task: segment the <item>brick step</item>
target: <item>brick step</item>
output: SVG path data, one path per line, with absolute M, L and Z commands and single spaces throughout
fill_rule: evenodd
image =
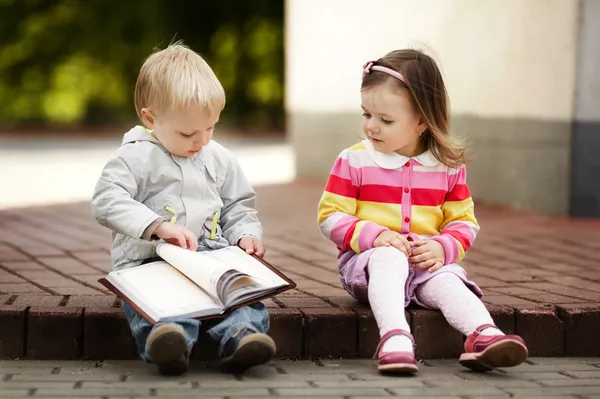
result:
M 110 232 L 91 217 L 89 202 L 0 211 L 0 358 L 18 357 L 62 359 L 134 359 L 136 355 L 128 328 L 114 300 L 96 280 L 111 271 L 110 250 Z M 595 337 L 600 329 L 600 241 L 600 220 L 573 220 L 510 210 L 478 203 L 476 213 L 482 229 L 462 264 L 471 278 L 483 289 L 485 302 L 501 329 L 521 335 L 527 342 L 532 356 L 600 356 L 600 348 Z M 278 356 L 286 358 L 337 357 L 371 357 L 379 336 L 369 308 L 358 304 L 342 289 L 337 271 L 335 246 L 321 235 L 316 225 L 315 207 L 322 193 L 323 182 L 298 181 L 291 184 L 257 187 L 259 213 L 264 229 L 264 241 L 269 262 L 279 268 L 298 284 L 298 290 L 287 292 L 266 303 L 272 315 L 272 334 L 279 346 Z M 439 312 L 413 308 L 409 312 L 419 358 L 457 357 L 461 351 L 463 337 L 448 326 Z M 197 358 L 215 355 L 215 346 L 202 340 L 195 351 Z
M 0 305 L 0 358 L 7 359 L 21 358 L 66 360 L 71 359 L 136 359 L 137 355 L 128 326 L 120 308 L 105 306 L 56 306 L 56 301 L 63 302 L 59 297 L 39 297 L 37 303 L 25 304 L 15 301 L 10 305 Z M 278 343 L 278 358 L 368 358 L 372 356 L 378 340 L 377 326 L 370 310 L 349 298 L 338 298 L 333 307 L 280 308 L 273 302 L 268 302 L 271 319 L 271 335 Z M 497 325 L 506 332 L 519 334 L 527 341 L 531 356 L 600 356 L 600 349 L 596 337 L 600 327 L 600 306 L 543 306 L 535 308 L 512 308 L 507 306 L 487 305 Z M 406 312 L 417 344 L 417 357 L 424 359 L 455 358 L 461 354 L 464 337 L 448 325 L 441 312 L 410 307 Z M 193 358 L 207 360 L 216 357 L 216 345 L 207 339 L 201 339 L 194 350 Z M 113 297 L 107 296 L 84 301 L 90 303 L 115 302 Z

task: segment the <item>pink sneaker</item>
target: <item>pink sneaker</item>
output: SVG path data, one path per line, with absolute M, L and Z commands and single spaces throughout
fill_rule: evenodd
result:
M 484 329 L 489 327 L 498 328 L 490 323 L 479 327 L 471 334 L 467 338 L 465 345 L 465 352 L 460 356 L 459 363 L 464 366 L 472 370 L 481 372 L 490 371 L 496 368 L 507 367 L 514 367 L 524 362 L 528 356 L 528 350 L 523 339 L 516 335 L 510 335 L 490 336 L 480 335 Z
M 409 333 L 400 329 L 396 329 L 388 332 L 381 338 L 376 349 L 374 358 L 378 358 L 378 369 L 381 373 L 400 374 L 404 374 L 406 375 L 418 372 L 418 367 L 414 356 L 414 352 L 380 352 L 383 345 L 390 337 L 397 335 L 405 335 L 414 343 L 414 337 Z

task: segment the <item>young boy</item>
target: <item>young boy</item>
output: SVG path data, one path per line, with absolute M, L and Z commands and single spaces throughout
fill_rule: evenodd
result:
M 135 104 L 138 115 L 145 127 L 137 126 L 126 133 L 116 156 L 107 163 L 96 186 L 92 201 L 93 214 L 100 224 L 113 230 L 111 255 L 114 268 L 135 267 L 156 257 L 156 243 L 158 238 L 191 250 L 211 250 L 238 244 L 249 253 L 263 256 L 264 248 L 261 242 L 262 228 L 254 208 L 255 193 L 232 154 L 211 139 L 225 102 L 224 90 L 210 67 L 198 54 L 178 42 L 151 55 L 141 67 L 135 89 Z M 142 360 L 156 363 L 161 374 L 178 375 L 187 370 L 189 356 L 201 330 L 220 343 L 221 367 L 227 371 L 241 372 L 250 367 L 270 361 L 275 352 L 275 343 L 266 333 L 269 328 L 269 316 L 265 306 L 260 303 L 238 309 L 225 318 L 204 322 L 193 319 L 176 319 L 152 325 L 124 302 L 123 307 Z

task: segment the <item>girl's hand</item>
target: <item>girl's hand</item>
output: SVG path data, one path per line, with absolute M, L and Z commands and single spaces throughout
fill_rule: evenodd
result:
M 162 222 L 158 227 L 153 234 L 169 243 L 179 246 L 185 249 L 189 249 L 192 251 L 196 251 L 198 244 L 198 240 L 194 233 L 183 226 L 169 223 L 167 222 Z
M 399 233 L 394 231 L 386 230 L 379 234 L 377 238 L 374 240 L 373 245 L 375 247 L 392 246 L 402 252 L 408 257 L 411 251 L 410 245 L 407 239 Z
M 430 240 L 419 240 L 411 243 L 412 251 L 412 255 L 409 259 L 413 266 L 417 268 L 426 269 L 430 272 L 434 272 L 440 269 L 445 264 L 445 253 L 442 244 L 434 240 L 428 239 Z
M 261 241 L 256 238 L 252 236 L 243 236 L 239 242 L 239 246 L 243 249 L 249 254 L 256 254 L 257 256 L 262 258 L 264 256 L 265 250 L 263 245 Z

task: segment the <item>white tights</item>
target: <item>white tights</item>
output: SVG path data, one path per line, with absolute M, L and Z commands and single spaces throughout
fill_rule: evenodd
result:
M 395 329 L 400 329 L 411 332 L 404 313 L 405 287 L 409 268 L 408 261 L 405 255 L 393 247 L 379 247 L 371 254 L 368 265 L 369 280 L 368 293 L 369 301 L 382 336 L 389 331 Z M 418 299 L 426 305 L 434 309 L 440 309 L 450 325 L 465 335 L 472 333 L 479 326 L 485 324 L 495 324 L 484 305 L 479 299 L 464 283 L 457 275 L 448 272 L 438 274 L 417 288 L 416 293 Z M 406 336 L 398 335 L 387 340 L 382 349 L 384 352 L 397 351 L 412 351 L 412 343 Z M 488 328 L 481 334 L 486 335 L 501 335 L 501 331 L 495 328 Z

